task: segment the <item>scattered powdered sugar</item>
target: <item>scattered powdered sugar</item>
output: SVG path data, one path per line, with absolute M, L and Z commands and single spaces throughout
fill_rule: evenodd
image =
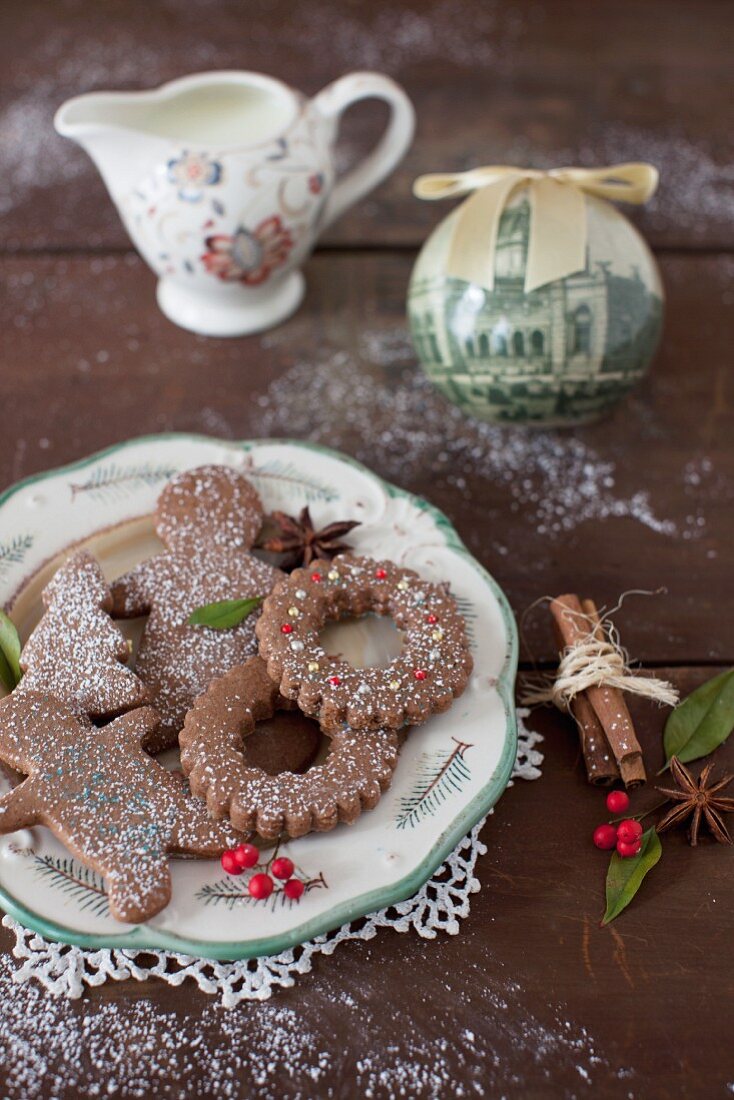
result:
M 405 4 L 374 9 L 368 22 L 357 9 L 341 4 L 336 11 L 331 5 L 308 4 L 297 24 L 300 48 L 339 58 L 343 66 L 359 69 L 375 68 L 398 74 L 407 66 L 428 62 L 451 63 L 461 67 L 504 66 L 508 64 L 522 27 L 521 19 L 512 9 L 489 0 L 473 6 L 471 18 L 467 18 L 465 6 L 458 0 L 439 0 L 411 11 Z
M 612 122 L 605 125 L 593 150 L 588 148 L 579 149 L 580 163 L 610 164 L 630 160 L 648 161 L 657 166 L 661 173 L 660 195 L 652 201 L 644 216 L 644 224 L 652 230 L 667 230 L 669 235 L 678 234 L 682 243 L 705 239 L 710 236 L 711 226 L 730 227 L 734 219 L 734 165 L 725 157 L 720 159 L 721 150 L 707 146 L 705 135 L 697 134 L 694 141 L 679 129 L 674 120 L 666 131 Z M 563 162 L 562 154 L 556 163 Z
M 478 962 L 470 975 L 471 999 L 465 987 L 429 982 L 430 1008 L 424 1004 L 420 1029 L 408 1027 L 397 1040 L 394 1020 L 418 991 L 398 993 L 400 1003 L 387 1012 L 360 987 L 343 994 L 325 976 L 306 1005 L 249 1004 L 231 1012 L 206 1002 L 199 1012 L 188 998 L 186 1015 L 163 1010 L 147 999 L 115 1001 L 53 999 L 31 984 L 19 986 L 12 981 L 10 958 L 0 958 L 0 1054 L 3 1064 L 3 1097 L 18 1100 L 42 1094 L 52 1100 L 61 1096 L 180 1097 L 236 1097 L 257 1095 L 261 1100 L 342 1096 L 346 1079 L 357 1094 L 368 1098 L 523 1095 L 548 1086 L 560 1074 L 578 1073 L 583 1089 L 633 1077 L 631 1069 L 611 1067 L 588 1031 L 569 1022 L 562 1007 L 543 1004 L 544 1020 L 522 1005 L 527 995 L 517 981 L 503 981 L 490 990 Z M 343 1045 L 334 1042 L 336 1029 L 354 1038 Z M 446 1007 L 451 1004 L 453 1021 L 447 1028 Z
M 59 187 L 89 176 L 89 167 L 85 158 L 74 154 L 68 142 L 54 133 L 53 115 L 67 97 L 97 88 L 150 87 L 172 75 L 171 66 L 176 64 L 165 47 L 167 43 L 147 44 L 144 37 L 118 22 L 113 33 L 95 35 L 88 24 L 83 28 L 61 19 L 56 27 L 46 28 L 37 36 L 29 63 L 33 78 L 27 85 L 27 89 L 6 104 L 0 112 L 0 146 L 5 152 L 3 171 L 0 177 L 0 214 L 4 214 L 27 202 L 29 190 Z M 193 71 L 215 63 L 214 51 L 204 40 L 190 42 L 187 61 Z M 60 213 L 61 228 L 69 228 L 70 221 Z M 48 210 L 38 208 L 44 219 L 48 217 Z
M 643 483 L 625 495 L 616 490 L 618 471 L 614 457 L 603 456 L 576 433 L 493 425 L 471 419 L 440 395 L 418 367 L 406 332 L 402 330 L 364 333 L 358 356 L 327 348 L 317 361 L 297 361 L 260 397 L 262 435 L 300 436 L 347 451 L 392 481 L 408 485 L 430 481 L 434 487 L 442 483 L 469 500 L 486 500 L 487 509 L 508 507 L 498 496 L 509 496 L 509 511 L 528 528 L 547 537 L 559 536 L 585 521 L 629 517 L 664 536 L 678 535 L 677 523 L 658 514 Z M 263 339 L 265 348 L 280 340 L 277 335 Z M 644 474 L 644 466 L 635 474 L 638 479 Z

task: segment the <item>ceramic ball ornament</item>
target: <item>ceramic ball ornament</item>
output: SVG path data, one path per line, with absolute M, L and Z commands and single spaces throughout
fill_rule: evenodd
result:
M 531 241 L 535 225 L 547 212 L 521 180 L 506 201 L 499 195 L 492 210 L 476 209 L 468 231 L 459 224 L 470 203 L 481 197 L 477 194 L 452 212 L 431 233 L 415 262 L 408 293 L 408 312 L 414 347 L 424 369 L 439 389 L 465 412 L 482 420 L 566 427 L 594 420 L 615 406 L 646 373 L 659 341 L 663 316 L 663 292 L 657 264 L 640 234 L 608 200 L 579 191 L 539 241 Z M 569 257 L 565 268 L 579 266 L 562 276 L 542 281 L 555 262 L 554 230 L 563 233 L 565 217 L 577 220 L 576 261 Z M 457 268 L 470 273 L 462 253 L 468 241 L 480 263 L 491 254 L 492 272 L 486 279 L 456 277 Z M 528 289 L 529 255 L 534 255 L 540 284 Z M 566 193 L 573 188 L 558 184 L 549 193 L 554 202 L 558 187 Z M 562 235 L 558 240 L 561 252 L 568 246 Z M 549 268 L 542 253 L 551 251 Z M 487 222 L 494 215 L 497 221 L 493 228 Z M 444 181 L 453 177 L 422 177 Z

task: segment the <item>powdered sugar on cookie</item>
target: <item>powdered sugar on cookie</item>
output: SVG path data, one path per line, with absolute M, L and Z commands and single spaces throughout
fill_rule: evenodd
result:
M 182 762 L 194 792 L 206 798 L 209 809 L 217 817 L 228 815 L 238 830 L 256 830 L 264 838 L 275 838 L 284 832 L 291 837 L 301 836 L 312 830 L 325 831 L 340 823 L 353 823 L 364 810 L 373 808 L 390 783 L 398 760 L 398 740 L 393 730 L 355 731 L 345 728 L 331 735 L 330 751 L 324 763 L 311 768 L 304 776 L 286 772 L 273 777 L 247 763 L 243 755 L 243 741 L 254 732 L 257 721 L 271 716 L 277 708 L 290 705 L 278 695 L 277 686 L 269 679 L 263 661 L 256 657 L 212 683 L 188 714 L 180 737 Z
M 144 704 L 149 698 L 141 680 L 124 665 L 130 655 L 127 639 L 109 616 L 112 605 L 110 592 L 98 563 L 89 551 L 80 551 L 72 556 L 57 572 L 42 594 L 46 612 L 32 633 L 23 650 L 21 664 L 24 674 L 17 692 L 48 692 L 67 704 L 75 713 L 97 719 L 111 717 Z
M 209 466 L 186 472 L 173 479 L 160 496 L 156 516 L 156 531 L 168 549 L 165 553 L 143 562 L 113 584 L 114 614 L 127 618 L 149 614 L 136 661 L 136 671 L 148 688 L 152 702 L 161 714 L 161 726 L 155 747 L 161 749 L 175 742 L 192 701 L 216 677 L 256 653 L 255 613 L 233 629 L 220 631 L 187 625 L 190 614 L 201 606 L 226 599 L 244 599 L 268 594 L 282 573 L 248 553 L 262 522 L 262 506 L 255 490 L 243 475 L 227 467 Z
M 172 891 L 167 853 L 186 853 L 213 857 L 242 839 L 227 823 L 212 822 L 202 801 L 192 796 L 182 775 L 167 771 L 141 749 L 141 741 L 153 734 L 159 718 L 151 708 L 139 708 L 98 730 L 49 695 L 31 692 L 20 695 L 14 693 L 0 705 L 0 756 L 29 777 L 0 799 L 0 834 L 40 824 L 47 825 L 63 843 L 87 865 L 104 875 L 111 913 L 121 921 L 137 923 L 149 919 L 167 905 Z

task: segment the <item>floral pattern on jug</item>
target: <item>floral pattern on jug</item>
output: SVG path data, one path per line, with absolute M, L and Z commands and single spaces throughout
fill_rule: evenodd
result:
M 248 285 L 257 285 L 265 281 L 273 271 L 285 263 L 294 244 L 293 236 L 277 214 L 263 220 L 252 232 L 241 226 L 233 236 L 218 234 L 207 237 L 205 242 L 207 250 L 201 258 L 207 270 L 221 280 L 231 282 L 238 281 Z
M 315 128 L 303 116 L 303 101 L 291 134 L 263 147 L 219 153 L 217 157 L 185 150 L 168 160 L 165 175 L 157 164 L 120 205 L 120 212 L 148 263 L 168 277 L 175 276 L 190 286 L 212 276 L 224 283 L 256 287 L 306 259 L 318 230 L 333 174 L 332 166 L 320 167 L 325 153 Z M 316 176 L 322 181 L 319 189 L 312 186 Z
M 279 81 L 256 73 L 224 72 L 188 76 L 148 93 L 96 93 L 79 97 L 62 106 L 55 119 L 58 131 L 80 142 L 97 163 L 127 229 L 142 256 L 159 277 L 158 301 L 164 313 L 176 323 L 204 334 L 227 336 L 262 330 L 286 318 L 298 307 L 305 286 L 300 269 L 325 227 L 381 181 L 401 159 L 412 139 L 414 120 L 412 106 L 402 90 L 388 78 L 376 73 L 347 74 L 309 100 Z M 363 98 L 383 98 L 392 110 L 386 131 L 371 155 L 336 181 L 334 149 L 341 113 Z
M 177 192 L 180 199 L 191 202 L 198 202 L 203 198 L 205 187 L 214 185 L 220 182 L 222 177 L 222 167 L 218 161 L 209 159 L 207 154 L 183 151 L 181 155 L 168 161 L 168 180 L 177 187 Z

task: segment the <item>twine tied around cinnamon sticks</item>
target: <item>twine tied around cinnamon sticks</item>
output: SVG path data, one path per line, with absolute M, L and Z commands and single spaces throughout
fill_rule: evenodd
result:
M 673 707 L 678 701 L 677 691 L 665 680 L 634 675 L 628 666 L 628 659 L 609 617 L 602 619 L 593 600 L 580 600 L 577 595 L 567 594 L 549 601 L 561 657 L 559 667 L 551 682 L 523 694 L 523 705 L 550 703 L 572 714 L 578 727 L 589 781 L 596 785 L 609 785 L 620 778 L 629 789 L 641 785 L 646 778 L 642 752 L 622 693 L 627 692 Z

